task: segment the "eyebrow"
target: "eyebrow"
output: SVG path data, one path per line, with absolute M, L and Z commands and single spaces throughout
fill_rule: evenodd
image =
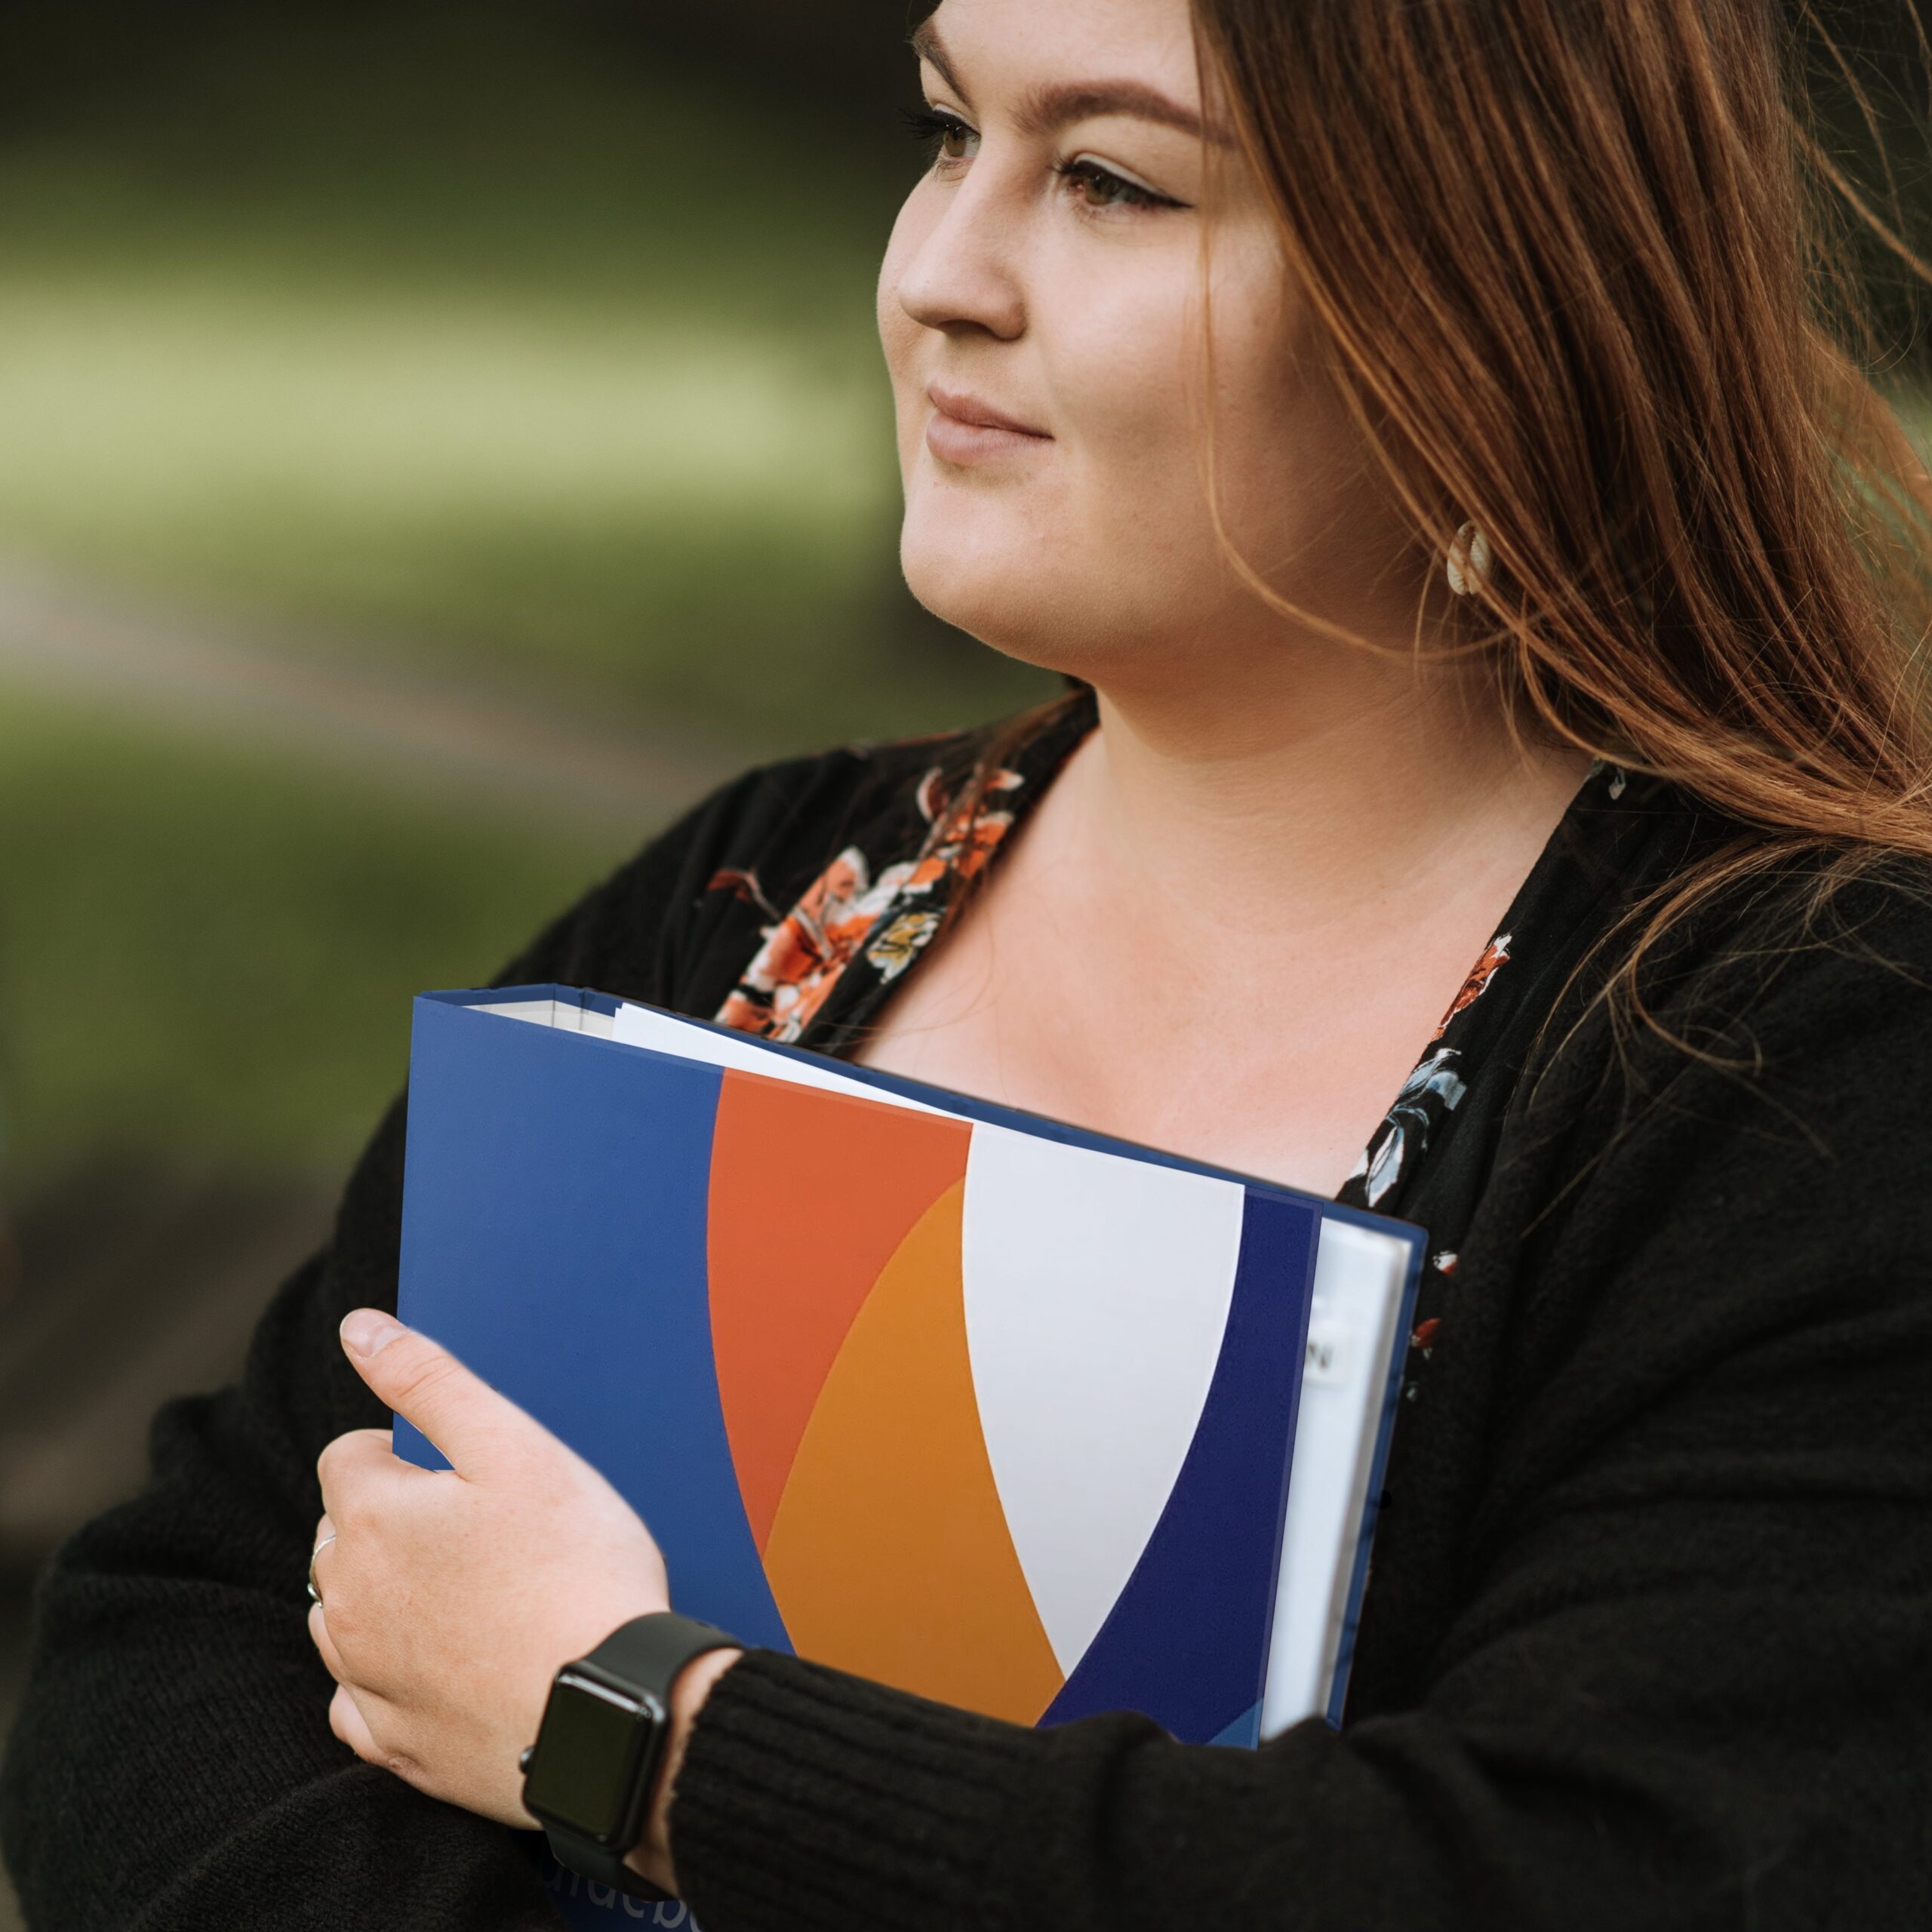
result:
M 1220 146 L 1232 146 L 1232 137 L 1220 129 L 1206 125 L 1199 114 L 1143 82 L 1122 81 L 1063 83 L 1033 89 L 1024 97 L 1014 118 L 1022 134 L 1035 139 L 1086 118 L 1118 115 L 1144 120 Z M 952 64 L 936 27 L 928 20 L 912 32 L 910 43 L 915 54 L 933 66 L 946 84 L 970 106 L 970 97 Z

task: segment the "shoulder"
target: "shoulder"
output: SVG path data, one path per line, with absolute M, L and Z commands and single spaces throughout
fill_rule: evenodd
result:
M 1849 1269 L 1932 1257 L 1932 866 L 1901 857 L 1877 857 L 1854 866 L 1795 860 L 1716 891 L 1675 921 L 1635 976 L 1634 999 L 1604 996 L 1610 962 L 1574 996 L 1583 1016 L 1553 1028 L 1547 1057 L 1519 1089 L 1498 1155 L 1497 1207 L 1518 1228 L 1538 1226 L 1537 1247 L 1560 1243 L 1586 1276 L 1610 1262 L 1674 1248 L 1777 1274 L 1792 1266 L 1809 1273 L 1829 1249 Z
M 875 834 L 905 819 L 921 773 L 934 765 L 951 766 L 975 734 L 963 731 L 921 738 L 844 744 L 752 766 L 697 801 L 672 824 L 649 841 L 614 876 L 609 889 L 617 897 L 645 886 L 672 865 L 688 870 L 715 864 L 759 863 L 777 875 L 814 865 L 841 840 Z
M 1736 1062 L 1753 1077 L 1774 1083 L 1805 1069 L 1878 1054 L 1900 1057 L 1900 1073 L 1932 1051 L 1932 864 L 1905 855 L 1878 854 L 1855 860 L 1800 857 L 1741 878 L 1690 909 L 1636 980 L 1645 1012 L 1657 1022 L 1641 1044 L 1645 1064 L 1659 1069 L 1685 1059 L 1712 1066 Z
M 1713 1454 L 1728 1442 L 1798 1453 L 1803 1429 L 1820 1456 L 1846 1428 L 1870 1428 L 1909 1383 L 1913 1403 L 1932 1347 L 1932 868 L 1881 858 L 1834 882 L 1820 865 L 1796 863 L 1713 898 L 1684 919 L 1641 986 L 1648 1004 L 1615 1025 L 1601 1011 L 1574 1029 L 1512 1103 L 1462 1254 L 1451 1317 L 1495 1377 L 1494 1402 L 1511 1415 L 1521 1480 L 1540 1483 L 1620 1430 L 1632 1441 L 1651 1429 L 1675 1459 L 1687 1446 L 1654 1419 L 1682 1412 Z M 1932 1437 L 1894 1408 L 1886 1426 L 1932 1470 Z
M 543 933 L 500 975 L 500 983 L 552 978 L 669 1005 L 710 998 L 712 969 L 728 952 L 740 964 L 761 928 L 792 906 L 843 854 L 875 869 L 918 849 L 936 814 L 987 753 L 1024 731 L 1032 712 L 943 732 L 888 740 L 853 742 L 752 766 L 700 798 Z

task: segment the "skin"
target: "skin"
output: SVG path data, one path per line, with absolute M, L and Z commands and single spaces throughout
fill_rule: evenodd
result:
M 420 1428 L 452 1463 L 448 1471 L 428 1472 L 395 1457 L 389 1429 L 352 1431 L 331 1441 L 318 1462 L 325 1510 L 317 1526 L 314 1575 L 323 1600 L 308 1615 L 311 1636 L 337 1686 L 328 1711 L 332 1731 L 365 1761 L 382 1765 L 426 1792 L 517 1828 L 538 1827 L 522 1805 L 518 1755 L 535 1737 L 554 1671 L 635 1617 L 671 1607 L 664 1562 L 646 1527 L 610 1484 L 547 1430 L 432 1341 L 379 1310 L 358 1309 L 344 1319 L 344 1352 L 377 1396 Z M 691 1719 L 712 1682 L 741 1653 L 731 1650 L 697 1660 L 676 1681 L 672 1753 L 662 1784 L 668 1794 Z M 632 1863 L 661 1885 L 674 1881 L 660 1802 Z
M 860 1059 L 1328 1194 L 1347 1174 L 1586 774 L 1576 754 L 1518 746 L 1466 670 L 1417 660 L 1414 634 L 1446 635 L 1455 615 L 1436 558 L 1420 553 L 1368 466 L 1254 183 L 1204 103 L 1183 0 L 943 0 L 921 51 L 928 100 L 950 125 L 895 227 L 880 278 L 880 326 L 899 417 L 907 579 L 929 606 L 999 650 L 1089 680 L 1101 718 L 1002 857 L 974 909 L 910 977 Z M 588 1465 L 426 1339 L 365 1309 L 344 1323 L 344 1347 L 377 1397 L 420 1426 L 454 1466 L 433 1474 L 397 1462 L 386 1430 L 346 1435 L 324 1451 L 315 1641 L 337 1684 L 331 1724 L 351 1749 L 445 1800 L 525 1828 L 516 1755 L 533 1738 L 555 1669 L 671 1595 L 649 1531 Z M 703 1658 L 678 1679 L 672 1748 L 636 1866 L 675 1890 L 667 1814 L 685 1746 L 705 1697 L 739 1653 Z M 1226 563 L 1203 487 L 1204 430 L 1211 426 L 1214 482 L 1234 543 L 1301 616 L 1270 608 Z

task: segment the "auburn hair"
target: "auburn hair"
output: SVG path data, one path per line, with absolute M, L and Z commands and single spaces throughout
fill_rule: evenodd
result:
M 1885 852 L 1932 858 L 1932 714 L 1924 685 L 1932 630 L 1932 477 L 1873 379 L 1887 360 L 1854 263 L 1854 224 L 1863 223 L 1920 283 L 1932 272 L 1831 158 L 1810 97 L 1809 65 L 1823 51 L 1877 126 L 1847 60 L 1806 0 L 1192 0 L 1204 94 L 1269 196 L 1290 272 L 1329 346 L 1335 382 L 1421 546 L 1444 558 L 1466 520 L 1485 534 L 1492 559 L 1449 636 L 1426 632 L 1420 596 L 1415 647 L 1481 653 L 1518 728 L 1669 780 L 1737 824 L 1739 837 L 1652 903 L 1619 984 L 1635 1001 L 1635 960 L 1668 925 L 1727 884 L 1796 855 L 1822 857 L 1821 880 Z M 1041 721 L 1035 710 L 998 734 L 982 774 Z M 1236 557 L 1255 594 L 1306 619 Z

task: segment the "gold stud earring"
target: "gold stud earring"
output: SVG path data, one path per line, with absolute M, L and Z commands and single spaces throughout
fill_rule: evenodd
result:
M 1485 535 L 1474 521 L 1466 521 L 1459 528 L 1446 560 L 1446 575 L 1451 590 L 1458 596 L 1466 596 L 1487 581 L 1491 564 L 1491 551 Z

